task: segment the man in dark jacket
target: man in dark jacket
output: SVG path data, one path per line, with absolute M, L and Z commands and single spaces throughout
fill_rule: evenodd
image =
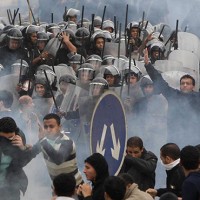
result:
M 182 192 L 182 185 L 185 178 L 185 176 L 182 168 L 180 165 L 180 150 L 178 146 L 174 143 L 168 143 L 164 145 L 163 145 L 160 150 L 160 156 L 162 163 L 164 166 L 166 170 L 167 175 L 166 182 L 166 188 L 162 188 L 156 189 L 149 188 L 146 192 L 152 195 L 153 197 L 158 196 L 160 197 L 163 194 L 168 192 L 172 192 L 178 196 L 179 197 L 183 196 L 182 195 L 181 190 Z
M 143 146 L 143 142 L 141 138 L 135 136 L 128 139 L 127 144 L 127 151 L 126 149 L 127 154 L 124 160 L 124 161 L 121 172 L 130 174 L 132 176 L 134 183 L 138 184 L 139 189 L 143 191 L 146 191 L 149 187 L 154 188 L 155 184 L 155 171 L 157 163 L 157 157 L 151 152 L 146 150 Z
M 180 90 L 175 89 L 169 86 L 167 82 L 163 79 L 160 73 L 150 64 L 147 50 L 145 50 L 145 55 L 144 59 L 147 72 L 153 81 L 157 92 L 162 93 L 165 98 L 167 99 L 168 103 L 168 133 L 168 141 L 178 143 L 183 145 L 186 144 L 194 144 L 199 138 L 199 130 L 200 104 L 200 96 L 198 92 L 194 92 L 195 85 L 195 81 L 193 77 L 187 74 L 181 77 L 180 82 Z
M 27 158 L 25 142 L 25 136 L 19 130 L 15 122 L 12 118 L 8 117 L 5 117 L 0 119 L 0 189 L 1 199 L 12 200 L 20 200 L 20 191 L 24 194 L 27 188 L 28 182 L 27 176 L 23 170 L 23 167 L 29 162 L 25 159 Z

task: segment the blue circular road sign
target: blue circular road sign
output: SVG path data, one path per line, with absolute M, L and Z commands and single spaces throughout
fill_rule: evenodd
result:
M 125 114 L 124 110 L 123 105 L 120 99 L 115 93 L 111 91 L 106 91 L 100 98 L 97 103 L 92 117 L 90 131 L 90 136 L 91 152 L 93 153 L 97 152 L 102 154 L 108 162 L 110 175 L 117 175 L 120 169 L 124 159 L 125 149 L 127 137 L 127 131 Z

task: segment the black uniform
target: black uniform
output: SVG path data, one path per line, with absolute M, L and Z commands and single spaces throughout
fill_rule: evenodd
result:
M 21 48 L 14 50 L 9 49 L 9 47 L 7 46 L 3 46 L 5 47 L 0 48 L 0 64 L 2 64 L 4 68 L 4 70 L 0 73 L 3 75 L 7 75 L 11 73 L 11 66 L 16 60 L 20 59 L 24 59 L 24 52 L 22 48 Z

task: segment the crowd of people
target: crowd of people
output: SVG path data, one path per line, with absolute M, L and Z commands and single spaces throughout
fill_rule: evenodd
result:
M 150 199 L 157 197 L 164 199 L 198 200 L 200 196 L 200 153 L 199 149 L 200 111 L 199 76 L 199 62 L 197 52 L 188 52 L 197 60 L 198 67 L 192 70 L 192 74 L 185 73 L 180 79 L 180 89 L 176 89 L 164 79 L 158 64 L 168 60 L 171 53 L 176 52 L 181 53 L 179 37 L 180 30 L 166 31 L 165 26 L 157 28 L 146 20 L 127 22 L 123 32 L 120 24 L 93 14 L 92 21 L 82 17 L 78 22 L 80 11 L 70 7 L 63 15 L 63 22 L 57 23 L 41 23 L 31 24 L 25 21 L 15 26 L 15 19 L 12 20 L 14 24 L 4 25 L 0 33 L 0 80 L 1 84 L 0 99 L 0 190 L 2 199 L 13 200 L 20 200 L 21 193 L 25 194 L 28 184 L 28 179 L 23 169 L 30 162 L 41 152 L 43 156 L 49 176 L 52 182 L 53 195 L 52 199 L 91 199 L 95 200 Z M 109 90 L 115 92 L 122 101 L 127 119 L 128 137 L 126 148 L 126 152 L 120 172 L 116 175 L 109 174 L 109 166 L 104 156 L 97 152 L 90 155 L 90 128 L 92 116 L 95 106 L 102 94 Z M 159 156 L 166 171 L 166 187 L 155 189 L 156 181 L 156 171 Z M 79 169 L 84 165 L 85 178 Z M 181 67 L 180 71 L 184 72 L 185 68 Z M 195 78 L 191 75 L 195 72 Z

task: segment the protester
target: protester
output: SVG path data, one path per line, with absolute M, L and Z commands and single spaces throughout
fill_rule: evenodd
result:
M 80 185 L 77 191 L 80 200 L 85 199 L 100 200 L 104 200 L 104 183 L 107 177 L 109 176 L 108 165 L 104 157 L 99 153 L 95 153 L 85 159 L 85 165 L 84 172 L 86 176 L 86 179 L 92 183 L 92 188 L 89 183 L 85 183 Z
M 134 183 L 138 184 L 139 189 L 143 191 L 151 187 L 152 189 L 155 185 L 155 171 L 157 163 L 157 157 L 152 152 L 148 151 L 144 148 L 142 139 L 139 137 L 136 136 L 129 138 L 127 142 L 127 147 L 126 151 L 127 155 L 125 157 L 123 165 L 121 171 L 121 173 L 126 173 L 130 174 L 133 179 Z
M 66 134 L 61 131 L 60 117 L 55 114 L 51 113 L 46 115 L 43 119 L 43 126 L 40 126 L 39 135 L 39 141 L 42 153 L 43 153 L 47 168 L 50 176 L 53 181 L 54 177 L 62 173 L 65 173 L 74 175 L 76 180 L 76 185 L 79 185 L 83 181 L 77 165 L 76 154 L 76 148 L 74 143 Z
M 163 194 L 168 193 L 166 192 L 171 192 L 180 197 L 182 196 L 182 185 L 185 178 L 185 176 L 182 168 L 180 164 L 180 150 L 178 146 L 176 144 L 172 143 L 168 143 L 164 145 L 163 145 L 160 150 L 160 156 L 162 163 L 166 170 L 167 175 L 166 182 L 166 188 L 161 188 L 157 189 L 149 188 L 146 192 L 152 195 L 152 197 L 159 196 L 159 197 Z

